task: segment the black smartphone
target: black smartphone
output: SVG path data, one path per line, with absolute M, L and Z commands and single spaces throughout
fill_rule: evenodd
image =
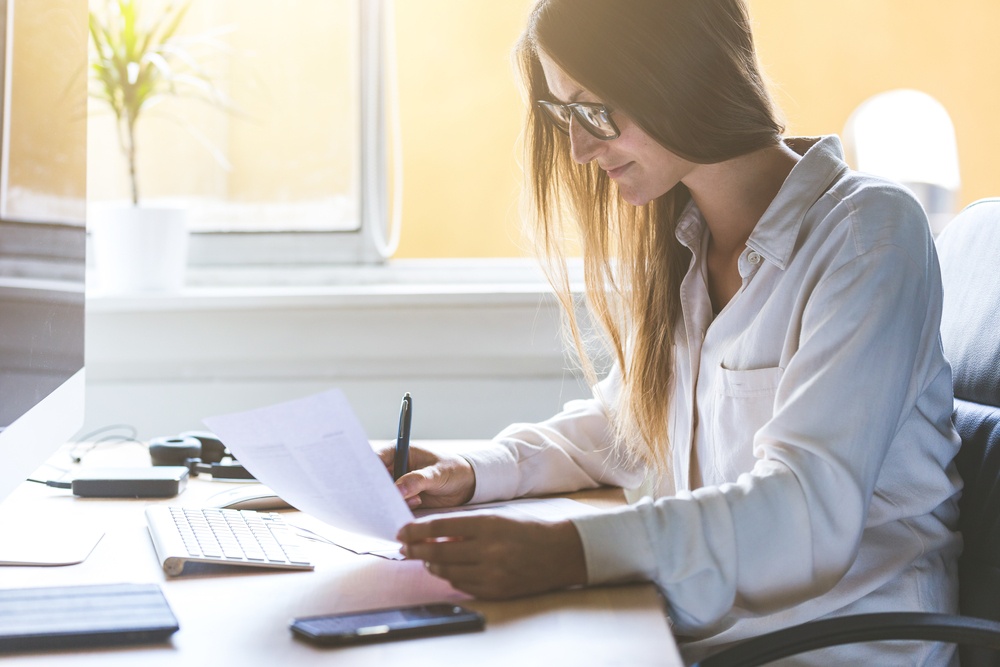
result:
M 455 604 L 442 603 L 407 607 L 297 618 L 293 620 L 290 627 L 295 636 L 310 642 L 327 646 L 339 646 L 463 632 L 478 631 L 484 629 L 485 619 L 480 613 Z

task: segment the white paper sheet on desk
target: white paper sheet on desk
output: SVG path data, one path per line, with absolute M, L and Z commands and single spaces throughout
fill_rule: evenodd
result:
M 597 508 L 567 498 L 528 498 L 508 501 L 430 510 L 418 510 L 414 513 L 417 518 L 430 515 L 488 512 L 516 518 L 531 518 L 552 521 L 570 518 L 599 511 Z M 319 522 L 306 516 L 297 516 L 289 522 L 304 530 L 303 536 L 329 542 L 359 554 L 373 555 L 393 560 L 404 559 L 399 550 L 401 545 L 394 540 L 385 540 L 355 533 Z
M 393 483 L 391 476 L 371 448 L 368 439 L 343 393 L 336 388 L 316 395 L 245 412 L 207 418 L 203 420 L 254 477 L 296 508 L 334 527 L 362 535 L 392 541 L 402 526 L 413 520 L 413 515 Z

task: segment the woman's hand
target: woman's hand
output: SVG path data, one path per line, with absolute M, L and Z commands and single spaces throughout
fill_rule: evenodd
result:
M 569 521 L 549 522 L 513 519 L 499 515 L 466 513 L 460 516 L 429 517 L 404 526 L 396 538 L 403 543 L 402 553 L 408 558 L 424 560 L 429 572 L 450 582 L 453 587 L 480 598 L 497 599 L 524 596 L 586 583 L 586 567 L 582 544 L 575 526 Z
M 419 446 L 411 445 L 409 451 L 409 463 L 412 470 L 396 480 L 396 485 L 411 509 L 424 508 L 454 507 L 468 502 L 472 497 L 476 485 L 475 474 L 470 463 L 460 455 L 439 450 L 435 451 Z M 394 447 L 390 444 L 377 450 L 378 455 L 391 474 L 393 469 Z

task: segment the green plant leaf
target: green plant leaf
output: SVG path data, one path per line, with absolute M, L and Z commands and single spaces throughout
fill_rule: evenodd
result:
M 140 0 L 105 0 L 103 14 L 91 9 L 89 16 L 89 29 L 93 48 L 90 66 L 90 97 L 105 103 L 115 116 L 122 150 L 129 164 L 134 202 L 138 203 L 138 185 L 136 179 L 135 128 L 144 111 L 167 96 L 196 99 L 226 111 L 236 111 L 224 91 L 217 87 L 204 64 L 198 49 L 208 54 L 228 53 L 232 51 L 218 36 L 228 31 L 224 28 L 216 29 L 202 36 L 180 36 L 179 29 L 191 6 L 190 0 L 178 6 L 171 3 L 150 21 L 143 22 L 140 12 Z M 223 157 L 216 149 L 209 149 L 216 159 Z M 199 143 L 206 144 L 205 138 L 199 136 Z

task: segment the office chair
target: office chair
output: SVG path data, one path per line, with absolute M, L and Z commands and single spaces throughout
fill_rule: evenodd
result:
M 962 667 L 1000 667 L 1000 198 L 979 200 L 963 210 L 945 229 L 937 240 L 944 290 L 944 300 L 941 331 L 945 354 L 953 367 L 955 403 L 954 421 L 963 443 L 955 462 L 965 484 L 960 504 L 960 525 L 965 547 L 959 562 L 960 615 L 921 613 L 876 613 L 824 619 L 773 632 L 727 648 L 692 667 L 751 667 L 827 646 L 879 640 L 922 640 L 958 643 Z

